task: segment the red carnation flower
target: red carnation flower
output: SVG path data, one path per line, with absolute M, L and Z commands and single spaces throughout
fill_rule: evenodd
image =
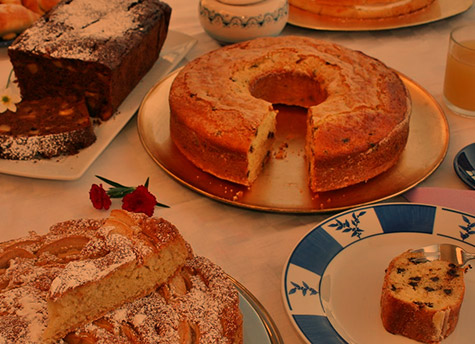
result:
M 155 206 L 157 202 L 155 196 L 149 192 L 146 186 L 140 185 L 132 192 L 124 196 L 122 200 L 122 208 L 125 210 L 138 213 L 144 213 L 149 216 L 153 216 Z
M 108 210 L 111 204 L 111 200 L 104 188 L 103 189 L 102 184 L 98 185 L 93 183 L 89 192 L 89 196 L 95 209 L 104 209 Z

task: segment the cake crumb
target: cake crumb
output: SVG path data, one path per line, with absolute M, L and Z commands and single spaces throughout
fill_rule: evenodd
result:
M 284 159 L 287 157 L 287 153 L 288 143 L 284 142 L 279 146 L 278 151 L 274 153 L 274 157 L 277 159 Z

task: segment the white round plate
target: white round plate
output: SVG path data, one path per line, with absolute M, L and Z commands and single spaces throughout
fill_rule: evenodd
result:
M 361 344 L 383 343 L 388 344 L 408 344 L 417 342 L 385 331 L 380 318 L 380 296 L 385 270 L 392 258 L 409 249 L 436 243 L 454 243 L 475 253 L 475 216 L 455 210 L 424 204 L 388 203 L 357 208 L 333 216 L 319 224 L 301 239 L 291 254 L 284 268 L 282 289 L 284 304 L 291 319 L 297 330 L 308 343 L 340 344 L 344 343 Z M 465 277 L 466 291 L 456 330 L 442 343 L 465 344 L 473 343 L 475 336 L 475 327 L 472 322 L 475 317 L 475 270 L 469 270 Z

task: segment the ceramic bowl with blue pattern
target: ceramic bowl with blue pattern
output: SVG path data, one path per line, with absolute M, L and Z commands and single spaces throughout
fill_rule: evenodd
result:
M 200 22 L 206 32 L 212 37 L 221 43 L 226 44 L 239 42 L 265 36 L 276 36 L 280 34 L 287 22 L 289 10 L 288 0 L 200 0 L 199 5 L 199 14 Z

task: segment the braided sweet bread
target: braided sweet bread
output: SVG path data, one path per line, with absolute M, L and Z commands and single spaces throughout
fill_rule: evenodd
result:
M 222 343 L 237 344 L 242 343 L 242 316 L 240 311 L 238 294 L 233 284 L 222 269 L 204 257 L 194 257 L 164 285 L 145 297 L 124 305 L 101 318 L 69 334 L 64 338 L 63 343 L 72 344 L 83 344 L 87 343 L 104 344 L 116 343 L 159 344 L 172 343 L 177 344 Z
M 63 222 L 53 226 L 47 234 L 41 235 L 32 232 L 28 237 L 0 243 L 0 343 L 51 343 L 55 342 L 77 327 L 96 319 L 126 302 L 145 296 L 163 283 L 180 268 L 191 255 L 191 249 L 173 225 L 162 219 L 150 218 L 142 214 L 135 214 L 120 210 L 113 210 L 109 218 L 102 220 L 75 220 Z

